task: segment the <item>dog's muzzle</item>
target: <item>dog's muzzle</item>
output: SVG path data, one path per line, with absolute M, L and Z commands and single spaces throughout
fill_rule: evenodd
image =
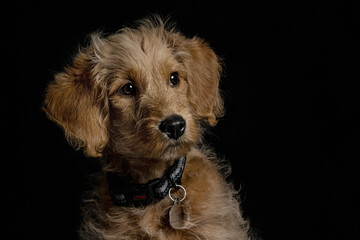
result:
M 179 138 L 184 134 L 186 126 L 186 123 L 184 119 L 179 115 L 171 115 L 163 120 L 160 124 L 159 126 L 159 130 L 164 133 L 171 139 L 177 140 Z

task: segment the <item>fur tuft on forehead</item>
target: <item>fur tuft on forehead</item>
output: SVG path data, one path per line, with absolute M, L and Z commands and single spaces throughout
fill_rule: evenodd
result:
M 191 55 L 186 51 L 182 51 L 181 47 L 186 38 L 182 36 L 179 32 L 176 32 L 173 26 L 162 21 L 161 19 L 155 18 L 158 19 L 154 22 L 148 19 L 139 21 L 136 28 L 129 28 L 129 27 L 121 29 L 115 33 L 103 38 L 103 34 L 98 32 L 91 34 L 91 44 L 90 46 L 93 50 L 96 57 L 95 62 L 99 63 L 103 67 L 109 69 L 113 69 L 121 67 L 125 65 L 134 66 L 149 58 L 152 61 L 157 60 L 153 58 L 162 56 L 166 59 L 170 53 L 178 60 Z

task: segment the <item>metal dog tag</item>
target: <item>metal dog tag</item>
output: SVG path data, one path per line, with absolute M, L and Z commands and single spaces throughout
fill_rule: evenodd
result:
M 172 228 L 177 229 L 182 229 L 184 226 L 185 222 L 185 218 L 183 210 L 180 204 L 180 202 L 177 198 L 174 200 L 174 204 L 171 208 L 169 212 L 169 222 Z

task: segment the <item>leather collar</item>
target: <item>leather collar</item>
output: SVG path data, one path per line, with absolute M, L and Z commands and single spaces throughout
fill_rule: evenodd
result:
M 144 206 L 158 202 L 163 199 L 167 196 L 171 188 L 177 188 L 177 185 L 181 185 L 181 180 L 184 169 L 185 169 L 186 157 L 184 156 L 174 161 L 173 165 L 168 168 L 164 176 L 160 178 L 153 179 L 144 184 L 123 184 L 123 178 L 119 176 L 116 172 L 107 172 L 107 180 L 112 201 L 114 205 L 119 206 Z

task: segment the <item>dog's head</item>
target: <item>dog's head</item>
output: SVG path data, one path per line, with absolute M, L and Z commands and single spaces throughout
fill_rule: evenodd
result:
M 124 156 L 169 159 L 184 155 L 200 138 L 200 123 L 205 122 L 212 126 L 217 123 L 217 118 L 223 114 L 223 106 L 218 87 L 221 69 L 218 58 L 208 45 L 199 38 L 195 37 L 190 39 L 173 30 L 166 28 L 161 20 L 154 21 L 145 20 L 136 28 L 125 28 L 114 34 L 103 38 L 98 34 L 93 34 L 89 46 L 80 51 L 75 57 L 71 66 L 67 67 L 64 72 L 57 74 L 54 81 L 48 87 L 44 105 L 47 115 L 64 129 L 68 141 L 77 148 L 83 147 L 85 154 L 98 158 L 106 148 Z

